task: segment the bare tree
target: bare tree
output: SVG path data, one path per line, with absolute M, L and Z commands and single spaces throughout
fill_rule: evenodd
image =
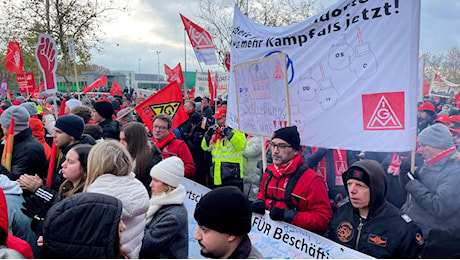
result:
M 68 92 L 70 92 L 70 85 L 69 70 L 70 60 L 68 49 L 67 40 L 72 37 L 75 43 L 75 51 L 79 59 L 80 64 L 87 65 L 91 58 L 90 50 L 95 49 L 101 52 L 105 35 L 100 29 L 101 25 L 111 21 L 114 11 L 120 11 L 124 12 L 128 11 L 127 0 L 107 0 L 103 1 L 81 0 L 19 0 L 17 1 L 0 1 L 0 42 L 5 47 L 9 41 L 16 41 L 20 42 L 25 64 L 31 71 L 38 72 L 38 68 L 34 56 L 34 52 L 37 36 L 41 33 L 45 33 L 51 35 L 58 46 L 58 57 L 60 66 L 58 66 L 58 74 L 64 76 L 66 83 Z
M 203 20 L 203 25 L 213 38 L 217 51 L 220 64 L 224 65 L 224 53 L 230 50 L 231 36 L 231 30 L 233 14 L 233 9 L 235 5 L 246 15 L 255 22 L 265 26 L 284 26 L 305 20 L 323 8 L 317 0 L 250 0 L 237 0 L 233 1 L 223 0 L 200 0 L 200 13 L 199 17 Z
M 460 68 L 460 50 L 457 46 L 453 46 L 450 50 L 445 56 L 444 60 L 443 65 L 446 70 L 446 75 L 448 80 L 454 82 L 454 83 L 458 83 L 458 75 Z

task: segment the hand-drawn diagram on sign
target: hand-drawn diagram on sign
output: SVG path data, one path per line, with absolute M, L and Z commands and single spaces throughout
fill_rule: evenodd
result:
M 288 92 L 286 70 L 286 53 L 281 53 L 261 59 L 250 61 L 242 64 L 236 65 L 234 71 L 235 75 L 238 119 L 239 130 L 249 134 L 265 136 L 271 136 L 274 130 L 290 125 L 290 120 Z

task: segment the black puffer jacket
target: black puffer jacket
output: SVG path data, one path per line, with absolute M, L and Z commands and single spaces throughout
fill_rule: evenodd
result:
M 0 174 L 6 175 L 9 179 L 14 181 L 18 179 L 21 175 L 26 173 L 30 175 L 34 175 L 36 174 L 42 178 L 46 177 L 48 165 L 48 163 L 44 149 L 42 144 L 32 135 L 32 131 L 30 127 L 29 127 L 14 136 L 14 141 L 11 167 L 11 171 L 9 171 L 0 164 Z
M 385 200 L 386 186 L 385 175 L 382 167 L 377 161 L 371 160 L 363 160 L 355 163 L 342 176 L 345 185 L 349 170 L 358 169 L 368 173 L 370 181 L 370 193 L 369 212 L 367 218 L 360 217 L 358 210 L 352 206 L 350 202 L 337 209 L 330 222 L 329 235 L 330 239 L 340 244 L 377 258 L 418 258 L 423 248 L 424 243 L 420 228 L 406 215 Z
M 118 121 L 114 120 L 111 118 L 109 118 L 99 123 L 103 131 L 102 136 L 105 139 L 111 139 L 120 140 L 119 135 L 120 131 L 122 126 L 121 125 Z
M 42 258 L 85 258 L 110 259 L 119 258 L 120 255 L 118 231 L 122 210 L 122 202 L 114 197 L 102 194 L 94 193 L 78 193 L 55 204 L 48 212 L 44 224 Z

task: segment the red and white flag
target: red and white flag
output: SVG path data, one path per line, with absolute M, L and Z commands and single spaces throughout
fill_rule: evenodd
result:
M 184 83 L 183 75 L 180 63 L 173 69 L 171 69 L 168 65 L 164 64 L 165 70 L 165 74 L 168 76 L 167 81 L 170 83 L 175 82 L 179 85 L 185 84 Z
M 92 90 L 93 89 L 104 86 L 107 86 L 107 78 L 105 73 L 103 76 L 102 76 L 91 84 L 91 85 L 85 88 L 84 87 L 83 93 L 86 93 Z
M 10 73 L 14 73 L 16 72 L 20 73 L 24 73 L 24 68 L 22 56 L 19 43 L 17 42 L 9 42 L 7 54 L 6 59 L 6 68 Z
M 193 48 L 199 62 L 203 62 L 207 65 L 217 65 L 217 57 L 215 51 L 215 46 L 209 33 L 205 30 L 185 17 L 181 13 L 180 15 L 183 22 Z
M 18 73 L 16 75 L 17 81 L 20 91 L 20 93 L 31 93 L 35 89 L 35 85 L 34 76 L 33 72 L 31 72 L 26 74 Z

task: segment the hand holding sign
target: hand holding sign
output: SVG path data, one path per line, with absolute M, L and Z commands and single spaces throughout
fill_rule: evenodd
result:
M 39 67 L 43 74 L 45 81 L 45 86 L 46 90 L 45 92 L 50 94 L 52 93 L 56 93 L 57 91 L 55 79 L 55 74 L 57 67 L 57 49 L 55 41 L 51 37 L 50 35 L 44 34 L 40 34 L 37 42 L 35 54 Z

